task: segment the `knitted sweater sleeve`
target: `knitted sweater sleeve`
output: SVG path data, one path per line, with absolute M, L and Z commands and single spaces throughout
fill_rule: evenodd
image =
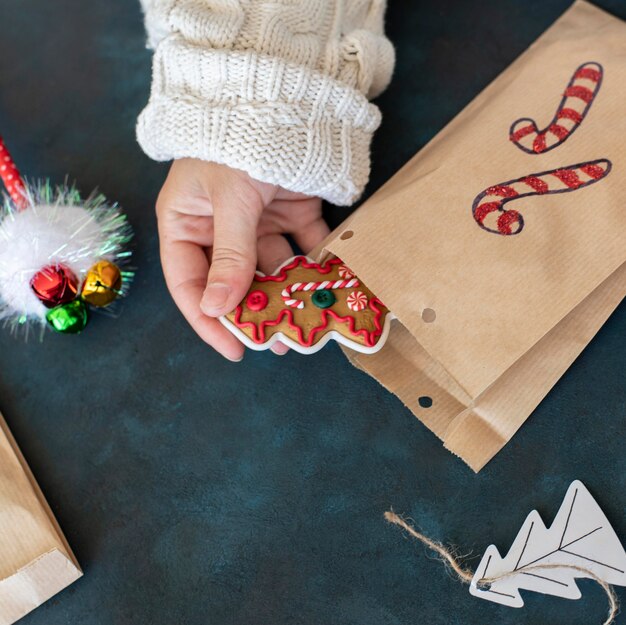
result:
M 190 156 L 220 163 L 246 171 L 254 178 L 295 191 L 324 198 L 334 204 L 348 205 L 359 197 L 369 177 L 371 137 L 380 123 L 380 110 L 367 99 L 380 93 L 388 85 L 394 65 L 394 49 L 384 34 L 383 23 L 386 0 L 143 0 L 149 46 L 155 49 L 150 100 L 137 121 L 138 142 L 149 157 L 162 161 Z

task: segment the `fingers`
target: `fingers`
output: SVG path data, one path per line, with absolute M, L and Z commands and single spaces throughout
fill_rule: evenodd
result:
M 272 228 L 293 234 L 294 239 L 303 252 L 308 253 L 321 242 L 329 234 L 330 230 L 321 215 L 321 199 L 313 197 L 301 197 L 297 199 L 275 199 L 268 208 L 268 216 L 261 234 L 267 231 L 271 232 Z
M 276 268 L 293 255 L 293 250 L 285 237 L 278 234 L 270 234 L 258 238 L 258 264 L 260 271 L 266 274 L 270 274 L 274 272 Z
M 190 242 L 172 240 L 162 235 L 161 240 L 161 256 L 164 273 L 167 285 L 176 304 L 188 322 L 200 337 L 223 356 L 232 361 L 238 361 L 243 358 L 244 347 L 218 320 L 208 317 L 201 312 L 200 303 L 205 289 L 208 270 L 208 262 L 203 248 Z
M 276 342 L 270 349 L 273 353 L 277 355 L 282 356 L 286 354 L 291 350 L 288 346 L 281 342 Z
M 251 283 L 255 273 L 257 258 L 257 227 L 264 205 L 261 195 L 253 188 L 245 184 L 222 187 L 212 198 L 214 217 L 214 241 L 211 264 L 206 287 L 201 302 L 202 311 L 207 315 L 214 317 L 231 312 L 243 298 Z
M 321 198 L 312 198 L 309 200 L 311 220 L 303 226 L 295 228 L 293 232 L 294 239 L 298 246 L 306 253 L 308 253 L 326 238 L 330 231 L 328 226 L 322 216 Z
M 254 277 L 257 259 L 264 273 L 270 273 L 293 253 L 291 248 L 280 232 L 291 232 L 299 246 L 307 252 L 320 243 L 329 231 L 321 216 L 321 200 L 283 190 L 273 185 L 255 181 L 244 172 L 216 164 L 183 158 L 173 164 L 157 204 L 163 268 L 168 286 L 177 305 L 197 333 L 220 353 L 232 360 L 238 360 L 243 356 L 244 346 L 214 318 L 232 311 L 244 297 Z M 277 343 L 272 350 L 283 354 L 288 348 Z M 260 219 L 265 207 L 269 207 L 260 225 Z
M 321 216 L 304 228 L 293 233 L 294 240 L 301 249 L 307 254 L 327 237 L 331 230 Z

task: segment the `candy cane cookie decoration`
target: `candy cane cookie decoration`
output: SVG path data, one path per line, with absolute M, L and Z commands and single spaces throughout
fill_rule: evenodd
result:
M 26 191 L 25 184 L 4 142 L 2 136 L 0 136 L 0 176 L 5 186 L 8 193 L 18 210 L 22 210 L 27 206 L 26 197 Z
M 490 187 L 477 196 L 473 204 L 473 215 L 478 225 L 486 231 L 502 235 L 520 234 L 524 226 L 523 216 L 517 210 L 505 208 L 510 202 L 531 196 L 571 192 L 596 183 L 608 176 L 612 168 L 612 163 L 606 159 L 597 160 L 544 172 L 533 174 Z
M 603 67 L 599 63 L 593 62 L 588 62 L 581 65 L 574 73 L 566 88 L 559 106 L 550 124 L 543 130 L 539 130 L 535 121 L 530 118 L 522 118 L 513 123 L 510 130 L 510 139 L 518 148 L 530 154 L 542 154 L 555 148 L 562 144 L 576 131 L 587 115 L 600 89 L 604 73 Z
M 345 289 L 359 286 L 359 282 L 356 278 L 315 282 L 297 282 L 289 285 L 283 290 L 281 294 L 285 304 L 290 307 L 298 309 L 303 309 L 305 305 L 304 301 L 293 297 L 293 293 L 298 292 Z

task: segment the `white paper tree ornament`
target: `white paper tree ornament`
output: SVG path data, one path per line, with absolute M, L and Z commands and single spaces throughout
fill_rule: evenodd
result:
M 585 486 L 579 481 L 574 481 L 570 486 L 552 525 L 547 529 L 536 509 L 529 514 L 506 557 L 502 558 L 494 544 L 487 548 L 470 585 L 470 593 L 475 596 L 511 607 L 521 607 L 525 604 L 519 591 L 528 590 L 570 599 L 579 599 L 582 595 L 574 579 L 595 577 L 611 585 L 626 586 L 626 553 L 610 523 Z M 493 580 L 487 585 L 480 580 Z

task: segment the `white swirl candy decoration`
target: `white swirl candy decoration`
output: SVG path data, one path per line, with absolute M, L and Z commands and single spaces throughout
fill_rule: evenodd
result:
M 338 273 L 341 278 L 346 279 L 350 279 L 355 277 L 355 275 L 347 266 L 343 265 L 341 265 L 338 269 Z
M 295 283 L 289 285 L 283 290 L 281 294 L 285 304 L 290 307 L 298 309 L 304 308 L 304 301 L 293 297 L 293 292 L 301 292 L 323 290 L 334 290 L 338 289 L 358 287 L 360 282 L 355 278 L 350 279 L 344 279 L 335 281 L 331 280 L 319 282 Z
M 361 291 L 354 291 L 348 295 L 346 301 L 348 308 L 354 312 L 358 312 L 363 310 L 367 307 L 368 303 L 368 299 L 366 295 Z

